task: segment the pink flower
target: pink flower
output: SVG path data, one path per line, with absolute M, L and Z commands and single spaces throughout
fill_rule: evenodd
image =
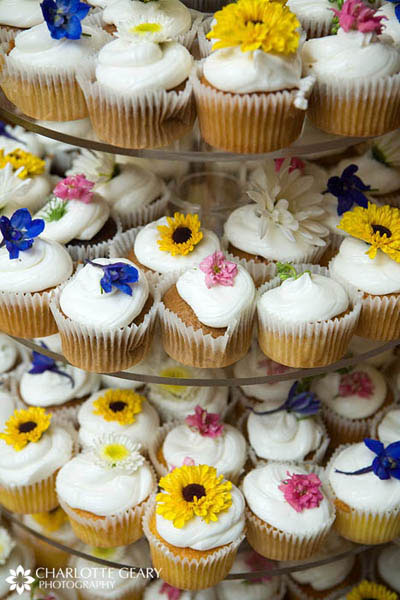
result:
M 302 173 L 304 172 L 305 164 L 300 158 L 296 157 L 292 157 L 290 160 L 289 173 L 290 173 L 297 169 L 301 171 Z M 279 172 L 283 164 L 286 159 L 284 158 L 276 158 L 278 159 L 274 159 L 275 165 L 275 172 Z
M 172 586 L 165 582 L 163 582 L 159 593 L 161 594 L 165 594 L 167 595 L 169 600 L 179 600 L 182 590 L 179 589 L 173 586 Z
M 287 472 L 288 478 L 281 483 L 278 487 L 279 490 L 283 492 L 286 501 L 298 512 L 302 512 L 307 509 L 318 507 L 323 499 L 323 495 L 320 489 L 323 483 L 315 473 L 305 474 L 291 474 Z
M 94 183 L 86 179 L 86 176 L 82 174 L 68 177 L 59 182 L 55 187 L 53 192 L 54 196 L 63 200 L 77 200 L 87 204 L 91 202 L 93 194 L 92 189 L 94 187 Z
M 185 420 L 186 424 L 198 430 L 199 433 L 203 436 L 214 438 L 222 435 L 224 428 L 224 424 L 220 422 L 220 415 L 216 413 L 209 413 L 198 404 L 195 408 L 195 414 L 187 416 Z
M 338 18 L 340 27 L 346 32 L 353 30 L 357 30 L 363 33 L 375 33 L 378 35 L 382 33 L 383 27 L 381 21 L 387 17 L 383 16 L 375 16 L 376 11 L 366 6 L 362 0 L 346 0 L 340 10 L 333 8 L 331 9 Z
M 265 372 L 267 376 L 284 374 L 290 370 L 289 368 L 273 361 L 270 359 L 266 358 L 258 361 L 257 366 L 260 368 L 265 368 Z M 280 382 L 276 381 L 277 382 L 270 382 L 265 385 L 275 385 Z
M 374 391 L 374 385 L 371 379 L 367 373 L 358 371 L 342 375 L 339 386 L 339 395 L 343 397 L 355 395 L 364 398 L 370 398 Z
M 245 559 L 245 562 L 248 566 L 251 572 L 255 572 L 270 569 L 274 567 L 273 563 L 256 552 L 254 551 L 248 553 Z M 252 578 L 247 581 L 250 583 L 259 583 L 267 581 L 271 581 L 272 577 L 267 575 L 263 575 L 258 578 Z
M 227 260 L 222 251 L 217 251 L 207 257 L 200 263 L 199 268 L 206 274 L 205 281 L 207 288 L 210 288 L 216 285 L 229 286 L 234 286 L 234 278 L 237 274 L 238 268 L 236 264 Z
M 191 466 L 195 466 L 196 463 L 195 462 L 191 457 L 187 456 L 183 459 L 182 465 Z M 177 468 L 175 465 L 171 465 L 169 471 L 170 472 L 171 472 Z

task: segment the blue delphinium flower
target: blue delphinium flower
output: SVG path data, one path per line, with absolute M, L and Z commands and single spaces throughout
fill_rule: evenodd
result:
M 56 373 L 69 379 L 71 383 L 72 387 L 74 387 L 74 381 L 72 377 L 67 373 L 61 370 L 54 359 L 43 354 L 33 351 L 32 353 L 31 368 L 28 372 L 31 374 L 41 374 L 47 371 L 50 371 Z M 48 347 L 42 342 L 41 344 L 43 348 L 48 349 Z
M 377 440 L 366 438 L 364 442 L 368 449 L 372 451 L 376 456 L 370 465 L 352 472 L 347 472 L 336 469 L 335 472 L 347 475 L 360 475 L 372 472 L 381 480 L 386 480 L 392 477 L 400 480 L 400 441 L 392 443 L 385 447 L 383 443 Z
M 252 412 L 257 415 L 270 415 L 281 411 L 294 412 L 304 417 L 312 416 L 318 412 L 320 408 L 320 401 L 314 393 L 302 389 L 300 382 L 296 380 L 289 391 L 288 397 L 283 404 L 278 407 L 278 408 L 267 411 L 258 412 L 251 408 Z
M 19 257 L 19 252 L 27 250 L 32 247 L 35 238 L 40 235 L 44 229 L 45 223 L 43 219 L 34 219 L 33 221 L 27 208 L 21 208 L 14 212 L 10 219 L 4 215 L 0 219 L 0 230 L 3 236 L 2 242 L 0 243 L 0 247 L 6 246 L 10 259 L 15 259 Z
M 128 295 L 132 296 L 132 289 L 130 285 L 137 282 L 139 278 L 138 270 L 132 266 L 122 262 L 118 262 L 104 265 L 88 260 L 85 262 L 95 267 L 101 268 L 104 274 L 100 282 L 102 290 L 106 293 L 110 293 L 113 287 Z
M 82 27 L 81 22 L 87 15 L 90 9 L 90 6 L 77 0 L 43 0 L 40 6 L 52 38 L 59 39 L 65 38 L 75 40 L 80 38 L 82 34 Z
M 398 20 L 400 21 L 400 0 L 386 0 L 396 5 L 395 8 L 395 13 Z
M 358 166 L 354 164 L 351 164 L 343 170 L 341 176 L 334 176 L 328 179 L 327 186 L 327 191 L 338 199 L 337 214 L 341 215 L 345 212 L 351 210 L 354 204 L 366 208 L 368 207 L 368 199 L 363 192 L 370 190 L 372 186 L 364 184 L 362 180 L 355 174 L 358 170 Z

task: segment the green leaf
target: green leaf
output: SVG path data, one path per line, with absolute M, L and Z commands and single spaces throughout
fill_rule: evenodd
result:
M 311 275 L 311 271 L 307 270 L 300 273 L 298 273 L 293 265 L 289 263 L 282 263 L 278 262 L 276 266 L 277 268 L 277 274 L 283 282 L 284 281 L 290 278 L 297 279 L 303 275 L 307 273 Z
M 59 221 L 67 212 L 67 208 L 68 202 L 65 201 L 59 198 L 54 197 L 47 203 L 43 209 L 42 215 L 44 220 L 49 223 Z

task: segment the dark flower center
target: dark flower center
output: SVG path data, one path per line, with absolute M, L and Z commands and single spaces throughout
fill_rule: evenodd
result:
M 124 410 L 127 405 L 125 402 L 121 401 L 114 401 L 116 402 L 112 402 L 109 404 L 109 408 L 114 412 L 120 412 Z
M 251 23 L 255 25 L 258 24 L 263 24 L 263 21 L 259 20 L 254 20 L 251 19 L 247 20 L 245 24 Z
M 186 227 L 179 227 L 173 232 L 172 237 L 173 241 L 177 244 L 179 244 L 187 242 L 192 236 L 192 232 L 190 228 Z
M 389 239 L 392 235 L 391 231 L 387 228 L 381 225 L 371 224 L 374 233 L 379 233 L 380 236 L 382 236 L 386 234 L 386 235 Z
M 32 421 L 27 421 L 29 422 L 22 423 L 18 426 L 20 427 L 18 428 L 20 433 L 28 433 L 32 431 L 37 427 L 37 423 L 36 423 Z
M 182 494 L 184 499 L 188 502 L 193 502 L 194 498 L 200 499 L 200 498 L 205 496 L 206 494 L 205 488 L 202 485 L 193 483 L 186 486 L 182 489 Z

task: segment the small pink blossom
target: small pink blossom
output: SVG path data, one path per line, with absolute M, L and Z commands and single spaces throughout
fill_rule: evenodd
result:
M 202 436 L 214 438 L 222 435 L 224 428 L 224 424 L 220 422 L 220 415 L 216 413 L 209 413 L 198 404 L 195 408 L 195 414 L 187 416 L 185 420 L 186 424 L 198 430 L 198 431 Z
M 340 10 L 334 8 L 330 8 L 338 18 L 340 27 L 346 32 L 353 30 L 357 30 L 363 33 L 375 33 L 378 35 L 382 33 L 383 27 L 381 20 L 388 18 L 384 16 L 376 16 L 376 11 L 365 5 L 362 0 L 346 0 Z
M 256 552 L 252 551 L 246 555 L 245 562 L 248 566 L 251 572 L 255 572 L 270 569 L 274 567 L 273 563 Z M 259 583 L 269 581 L 273 578 L 267 575 L 263 575 L 259 578 L 255 578 L 249 579 L 249 583 Z
M 367 373 L 360 371 L 354 371 L 354 372 L 342 375 L 339 386 L 339 395 L 343 397 L 356 395 L 362 398 L 370 398 L 374 391 L 374 385 L 371 379 Z
M 183 459 L 182 465 L 191 466 L 195 466 L 196 463 L 195 462 L 191 457 L 187 456 Z M 169 471 L 170 472 L 171 472 L 177 468 L 175 465 L 171 465 Z
M 82 174 L 68 177 L 59 182 L 55 187 L 53 192 L 54 196 L 63 200 L 77 200 L 87 204 L 91 202 L 93 195 L 92 188 L 94 187 L 94 183 L 86 179 L 86 176 Z
M 167 595 L 169 600 L 179 600 L 180 596 L 181 596 L 182 590 L 179 589 L 173 586 L 172 586 L 165 582 L 163 582 L 159 593 L 161 594 L 165 594 Z
M 301 173 L 303 173 L 305 168 L 305 164 L 304 161 L 297 157 L 292 157 L 290 160 L 289 173 L 290 173 L 297 169 L 301 171 Z M 283 164 L 286 159 L 284 158 L 276 158 L 278 159 L 274 159 L 275 165 L 275 172 L 279 172 Z
M 238 270 L 236 263 L 227 260 L 222 251 L 217 251 L 204 259 L 199 266 L 200 270 L 206 274 L 205 281 L 207 288 L 210 288 L 216 285 L 229 286 L 234 286 L 234 279 L 237 274 Z
M 305 474 L 291 474 L 287 472 L 288 478 L 281 483 L 278 487 L 279 490 L 283 492 L 286 501 L 298 512 L 302 512 L 307 509 L 318 507 L 323 499 L 323 495 L 320 489 L 323 483 L 315 473 Z

